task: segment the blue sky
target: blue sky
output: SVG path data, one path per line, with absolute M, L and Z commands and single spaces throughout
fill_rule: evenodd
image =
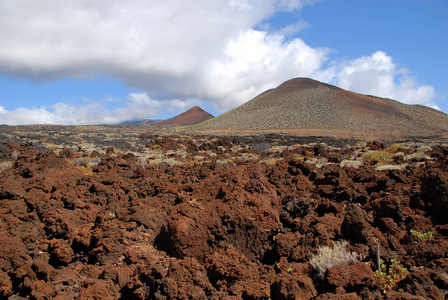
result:
M 448 60 L 448 1 L 444 0 L 319 0 L 231 0 L 189 1 L 177 0 L 155 1 L 130 0 L 125 2 L 116 0 L 83 1 L 73 0 L 62 1 L 57 4 L 49 0 L 0 1 L 0 124 L 92 124 L 117 123 L 133 119 L 155 118 L 162 119 L 178 114 L 197 104 L 215 115 L 227 111 L 251 99 L 258 94 L 293 77 L 309 77 L 357 92 L 391 98 L 405 103 L 426 105 L 448 112 L 448 88 L 446 83 Z

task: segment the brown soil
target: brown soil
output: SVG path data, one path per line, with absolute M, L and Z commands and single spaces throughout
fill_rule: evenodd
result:
M 448 290 L 448 146 L 412 143 L 389 145 L 322 138 L 307 138 L 272 135 L 224 138 L 143 133 L 133 128 L 89 127 L 3 127 L 0 136 L 0 299 L 160 299 L 445 299 Z M 329 267 L 321 277 L 308 261 L 319 248 L 343 240 L 348 241 L 347 249 L 361 255 L 361 261 Z M 380 243 L 381 257 L 387 262 L 396 257 L 410 273 L 387 293 L 375 283 L 376 240 Z M 392 154 L 387 166 L 381 166 L 365 154 L 372 149 Z M 410 232 L 433 233 L 434 239 L 421 239 Z
M 375 136 L 381 139 L 396 139 L 438 136 L 442 138 L 448 138 L 448 115 L 436 110 L 418 105 L 407 105 L 394 100 L 359 94 L 341 89 L 337 87 L 306 78 L 296 78 L 288 81 L 276 88 L 262 93 L 250 101 L 226 113 L 187 129 L 199 131 L 207 130 L 232 131 L 239 130 L 260 131 L 273 130 L 277 131 L 292 130 L 297 132 L 310 131 L 331 132 L 331 136 L 336 136 L 338 132 L 349 133 L 352 138 L 364 138 L 368 136 Z

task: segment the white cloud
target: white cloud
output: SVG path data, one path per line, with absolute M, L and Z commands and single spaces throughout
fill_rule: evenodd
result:
M 156 101 L 151 99 L 147 94 L 148 93 L 131 93 L 128 97 L 126 105 L 135 106 L 139 107 L 140 106 L 145 106 L 149 105 L 150 106 L 155 105 L 153 106 L 157 106 L 160 104 Z
M 200 63 L 216 55 L 231 36 L 237 34 L 240 30 L 253 27 L 263 19 L 274 12 L 275 0 L 241 1 L 229 1 L 213 0 L 204 2 L 199 0 L 186 1 L 180 0 L 158 1 L 130 0 L 125 2 L 116 0 L 104 1 L 90 1 L 68 0 L 56 3 L 50 0 L 0 1 L 0 37 L 2 44 L 0 51 L 0 67 L 3 73 L 39 79 L 57 79 L 64 76 L 87 78 L 97 73 L 106 73 L 111 74 L 125 81 L 132 81 L 131 73 L 140 73 L 145 75 L 182 76 L 194 71 Z
M 3 110 L 0 123 L 2 124 L 15 125 L 38 124 L 54 124 L 52 114 L 43 107 L 39 108 L 30 108 L 32 109 L 26 108 L 21 107 L 12 111 Z
M 327 59 L 328 49 L 318 48 L 311 48 L 298 38 L 286 42 L 283 35 L 277 34 L 271 35 L 264 31 L 254 30 L 248 30 L 233 40 L 229 41 L 224 51 L 224 56 L 210 63 L 203 79 L 202 89 L 206 97 L 215 100 L 218 106 L 223 110 L 231 108 L 241 104 L 267 89 L 275 86 L 293 77 L 301 76 L 317 78 L 321 76 L 322 65 Z
M 391 57 L 382 51 L 378 51 L 369 56 L 365 56 L 349 61 L 341 63 L 337 68 L 335 80 L 337 85 L 342 88 L 361 93 L 394 99 L 409 104 L 415 104 L 417 103 L 435 107 L 434 99 L 436 95 L 433 87 L 424 85 L 418 85 L 415 79 L 409 75 L 407 70 L 398 68 Z
M 302 8 L 303 6 L 313 4 L 321 0 L 280 0 L 280 5 L 290 11 L 293 10 L 297 10 Z
M 185 111 L 195 106 L 202 106 L 203 102 L 201 100 L 197 99 L 189 98 L 191 99 L 175 99 L 167 101 L 167 105 L 169 113 L 177 113 L 177 114 Z
M 283 36 L 292 36 L 305 29 L 309 28 L 311 26 L 305 21 L 301 20 L 297 22 L 286 26 L 277 33 Z
M 102 100 L 105 102 L 120 102 L 121 100 L 121 99 L 113 97 L 109 95 L 108 95 Z
M 132 93 L 127 98 L 123 107 L 120 107 L 113 110 L 108 110 L 101 102 L 86 102 L 85 104 L 77 106 L 64 103 L 57 103 L 48 108 L 47 107 L 31 108 L 25 108 L 21 107 L 12 111 L 8 111 L 0 106 L 1 124 L 15 125 L 38 124 L 61 124 L 72 125 L 117 124 L 125 121 L 134 120 L 140 120 L 148 118 L 154 118 L 160 111 L 160 102 L 152 99 L 145 93 Z
M 363 93 L 372 94 L 412 103 L 434 105 L 435 92 L 431 86 L 421 86 L 411 77 L 398 68 L 391 57 L 380 51 L 368 56 L 340 63 L 330 61 L 331 49 L 311 47 L 299 38 L 285 38 L 308 26 L 305 21 L 299 20 L 277 32 L 270 32 L 268 24 L 261 30 L 253 29 L 280 11 L 295 11 L 317 0 L 189 0 L 148 1 L 144 0 L 100 0 L 96 1 L 78 0 L 55 1 L 47 0 L 17 0 L 13 1 L 0 1 L 0 74 L 41 82 L 66 78 L 93 78 L 99 74 L 118 79 L 130 87 L 150 92 L 157 100 L 153 100 L 145 93 L 130 94 L 123 106 L 109 111 L 104 104 L 91 102 L 77 106 L 59 103 L 47 108 L 23 108 L 7 111 L 1 106 L 2 121 L 13 124 L 42 123 L 91 124 L 93 119 L 97 123 L 117 123 L 129 118 L 149 118 L 166 106 L 170 112 L 181 113 L 190 105 L 210 101 L 220 111 L 225 111 L 245 102 L 268 88 L 272 88 L 293 77 L 309 77 Z M 103 102 L 119 101 L 109 96 Z

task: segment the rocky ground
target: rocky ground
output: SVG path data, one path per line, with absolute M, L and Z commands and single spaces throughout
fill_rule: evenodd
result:
M 170 135 L 129 127 L 0 127 L 0 299 L 424 299 L 445 299 L 448 293 L 448 145 L 410 142 L 388 143 L 265 135 L 249 137 L 225 137 Z M 378 245 L 386 269 L 376 273 Z M 345 248 L 337 250 L 338 242 L 346 242 Z M 392 269 L 393 258 L 399 261 Z

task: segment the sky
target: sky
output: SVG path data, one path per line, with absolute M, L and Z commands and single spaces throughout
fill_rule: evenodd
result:
M 169 118 L 197 105 L 216 116 L 246 102 L 262 92 L 294 77 L 307 77 L 361 93 L 394 99 L 404 103 L 425 105 L 448 113 L 448 0 L 206 0 L 126 0 L 67 0 L 63 1 L 41 0 L 0 1 L 0 124 L 16 125 L 35 124 L 65 124 L 69 125 L 112 124 L 133 120 Z

